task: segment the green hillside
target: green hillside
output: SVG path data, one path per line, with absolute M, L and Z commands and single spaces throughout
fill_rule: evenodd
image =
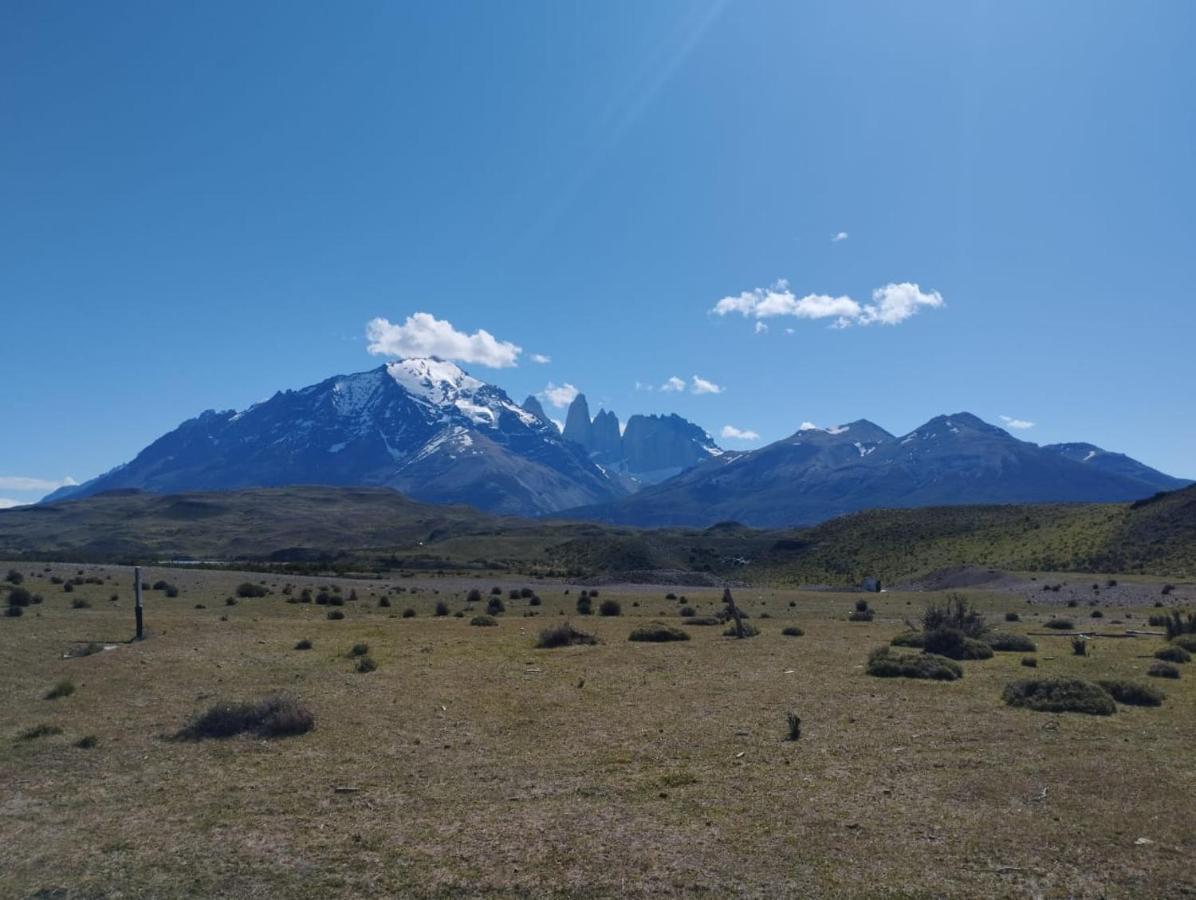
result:
M 531 573 L 673 579 L 686 572 L 763 584 L 853 584 L 871 575 L 889 582 L 964 565 L 1028 571 L 1120 572 L 1182 578 L 1196 576 L 1196 486 L 1130 504 L 982 506 L 867 511 L 805 529 L 759 530 L 728 523 L 705 529 L 640 529 L 563 521 L 496 518 L 465 508 L 420 504 L 383 488 L 292 487 L 221 493 L 168 495 L 122 492 L 57 504 L 0 511 L 0 557 L 122 562 L 179 559 L 383 569 L 503 569 Z

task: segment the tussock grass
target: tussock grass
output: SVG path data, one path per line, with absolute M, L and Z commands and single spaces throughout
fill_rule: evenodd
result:
M 75 692 L 76 687 L 73 681 L 69 677 L 59 681 L 44 695 L 44 699 L 49 700 L 54 700 L 70 696 Z
M 314 728 L 314 715 L 298 699 L 286 694 L 275 694 L 255 703 L 237 702 L 219 702 L 193 717 L 175 736 L 177 740 L 192 741 L 227 738 L 246 733 L 251 733 L 264 738 L 273 738 L 300 735 Z
M 594 645 L 598 643 L 597 639 L 592 635 L 573 628 L 571 624 L 567 622 L 562 624 L 544 629 L 540 634 L 535 647 L 543 649 L 549 649 L 580 645 Z
M 1101 680 L 1097 683 L 1116 701 L 1125 705 L 1148 706 L 1152 707 L 1161 705 L 1166 695 L 1152 686 L 1124 680 L 1111 680 Z

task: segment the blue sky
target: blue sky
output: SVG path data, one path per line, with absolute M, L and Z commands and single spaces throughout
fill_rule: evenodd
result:
M 384 346 L 427 337 L 430 330 L 398 331 L 417 312 L 453 327 L 443 339 L 468 357 L 516 365 L 462 364 L 515 396 L 570 384 L 619 414 L 675 410 L 718 435 L 729 425 L 759 440 L 719 439 L 725 446 L 756 447 L 811 421 L 824 426 L 865 416 L 900 434 L 938 413 L 963 411 L 1036 423 L 1015 433 L 1037 443 L 1085 439 L 1180 475 L 1196 477 L 1195 169 L 1196 5 L 1188 3 L 888 2 L 528 2 L 512 3 L 5 3 L 0 11 L 0 499 L 29 501 L 66 476 L 82 480 L 130 458 L 149 441 L 205 408 L 240 408 L 278 391 L 380 364 L 367 350 L 366 323 L 384 318 Z M 482 329 L 519 354 L 461 339 Z M 695 392 L 695 376 L 721 389 Z

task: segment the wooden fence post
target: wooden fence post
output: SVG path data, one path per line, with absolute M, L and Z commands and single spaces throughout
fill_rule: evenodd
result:
M 134 584 L 135 595 L 136 640 L 141 640 L 144 638 L 143 625 L 142 584 L 141 569 L 138 565 L 134 570 L 135 586 Z

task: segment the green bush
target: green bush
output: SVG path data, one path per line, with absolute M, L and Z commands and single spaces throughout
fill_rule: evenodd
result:
M 1179 647 L 1191 653 L 1196 653 L 1196 635 L 1182 635 L 1171 638 L 1170 643 L 1175 646 Z
M 599 608 L 599 616 L 611 617 L 621 615 L 621 606 L 618 601 L 608 598 L 601 601 Z
M 952 660 L 928 653 L 914 654 L 894 653 L 889 646 L 882 646 L 875 649 L 869 656 L 866 668 L 868 674 L 877 677 L 899 677 L 947 681 L 952 681 L 961 678 L 963 674 L 962 668 Z
M 1152 677 L 1163 678 L 1176 679 L 1180 678 L 1180 670 L 1175 666 L 1165 662 L 1156 662 L 1151 665 L 1147 671 L 1147 675 Z
M 1025 667 L 1035 668 L 1038 666 L 1038 662 L 1037 658 L 1028 656 L 1021 659 L 1020 664 Z
M 920 648 L 924 647 L 925 637 L 923 632 L 910 630 L 897 635 L 889 642 L 893 646 Z
M 1155 652 L 1153 656 L 1157 659 L 1173 663 L 1187 663 L 1191 661 L 1191 654 L 1181 646 L 1175 645 L 1169 645 Z
M 1116 705 L 1112 697 L 1100 685 L 1077 678 L 1060 678 L 1020 680 L 1007 685 L 1003 692 L 1003 700 L 1011 706 L 1046 712 L 1074 712 L 1095 715 L 1110 715 L 1116 711 Z
M 1154 687 L 1125 680 L 1100 680 L 1099 685 L 1119 703 L 1138 706 L 1160 706 L 1164 699 L 1164 694 Z
M 716 626 L 724 624 L 722 618 L 715 616 L 704 616 L 700 617 L 695 616 L 683 619 L 683 624 L 693 626 Z
M 747 622 L 743 622 L 738 629 L 733 623 L 726 628 L 723 632 L 723 636 L 737 638 L 749 638 L 759 635 L 759 630 L 755 627 Z
M 1044 623 L 1044 627 L 1055 630 L 1065 631 L 1068 630 L 1074 630 L 1074 621 L 1064 618 L 1055 618 Z
M 988 644 L 970 637 L 956 628 L 943 626 L 931 631 L 925 631 L 923 647 L 925 652 L 955 660 L 979 660 L 991 658 L 994 652 Z
M 310 650 L 313 646 L 312 642 L 308 639 L 302 639 L 297 642 L 294 648 L 296 650 Z
M 640 642 L 662 642 L 685 641 L 690 640 L 690 635 L 682 629 L 660 623 L 652 623 L 640 626 L 633 630 L 629 636 L 629 640 Z
M 496 595 L 492 595 L 488 601 L 487 606 L 487 613 L 492 616 L 500 615 L 505 612 L 505 606 L 500 596 Z
M 965 595 L 954 593 L 949 595 L 943 603 L 932 602 L 927 605 L 922 615 L 922 631 L 927 634 L 942 629 L 949 629 L 961 632 L 965 637 L 974 639 L 982 636 L 987 627 L 984 617 L 975 609 Z
M 1008 633 L 991 633 L 985 636 L 984 640 L 994 651 L 1003 652 L 1037 652 L 1036 644 L 1026 636 Z
M 472 626 L 479 626 L 484 627 L 497 626 L 498 622 L 491 616 L 482 614 L 484 615 L 478 615 L 472 618 L 469 623 Z
M 330 609 L 326 615 L 327 619 L 337 621 L 345 619 L 345 613 L 339 609 Z
M 803 629 L 797 626 L 788 626 L 782 629 L 781 634 L 784 636 L 797 637 L 805 635 Z
M 364 674 L 372 672 L 377 669 L 377 663 L 368 655 L 362 655 L 357 658 L 357 662 L 355 668 L 356 672 Z
M 259 598 L 267 596 L 268 592 L 267 588 L 263 585 L 257 584 L 250 582 L 243 582 L 237 586 L 235 594 L 239 597 L 244 598 Z
M 45 700 L 54 700 L 70 696 L 75 692 L 76 687 L 72 680 L 68 678 L 60 680 L 45 694 Z
M 404 609 L 401 615 L 404 619 L 416 617 L 416 611 L 412 608 L 409 607 Z
M 434 615 L 437 617 L 443 617 L 449 615 L 449 609 L 447 605 L 444 601 L 438 601 L 435 606 Z
M 593 645 L 598 643 L 597 638 L 574 628 L 567 622 L 560 625 L 547 628 L 540 633 L 536 646 L 537 648 L 548 649 L 577 645 Z

